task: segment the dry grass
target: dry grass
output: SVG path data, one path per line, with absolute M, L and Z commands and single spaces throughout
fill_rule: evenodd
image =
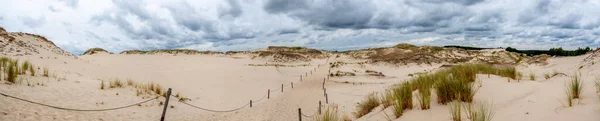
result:
M 446 104 L 454 100 L 459 100 L 465 102 L 471 102 L 476 92 L 474 85 L 466 80 L 462 80 L 458 78 L 455 78 L 451 75 L 444 80 L 441 80 L 437 83 L 434 86 L 434 88 L 438 97 L 438 103 L 442 104 Z
M 596 78 L 596 81 L 595 79 L 594 84 L 596 89 L 596 93 L 599 98 L 600 98 L 600 78 Z
M 545 73 L 544 76 L 544 77 L 546 80 L 552 77 L 550 75 L 549 73 Z
M 314 120 L 317 121 L 342 121 L 342 117 L 340 115 L 338 111 L 338 109 L 337 105 L 333 104 L 331 106 L 330 104 L 322 115 L 320 115 L 316 116 Z
M 46 67 L 44 67 L 43 74 L 44 77 L 49 77 L 49 69 Z
M 573 99 L 579 99 L 581 96 L 582 91 L 584 87 L 580 77 L 578 74 L 575 74 L 571 76 L 569 81 L 567 82 L 565 91 L 567 99 L 567 103 L 569 107 L 573 106 Z
M 425 110 L 430 109 L 431 101 L 431 89 L 427 88 L 422 88 L 418 90 L 419 94 L 418 96 L 417 94 L 417 98 L 419 102 L 420 108 L 421 110 Z
M 123 82 L 122 84 L 121 80 L 117 79 L 114 80 L 109 83 L 109 88 L 119 88 L 123 87 Z
M 32 64 L 28 61 L 24 61 L 22 64 L 20 72 L 22 74 L 26 74 L 26 72 L 29 68 L 31 65 Z
M 366 96 L 364 101 L 358 104 L 356 108 L 356 112 L 354 112 L 354 114 L 356 118 L 359 118 L 369 113 L 373 109 L 379 106 L 380 103 L 379 100 L 375 94 L 376 93 L 372 93 Z
M 104 80 L 101 80 L 101 85 L 100 89 L 105 89 L 105 85 Z

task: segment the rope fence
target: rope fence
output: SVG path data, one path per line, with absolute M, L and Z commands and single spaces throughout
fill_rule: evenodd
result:
M 29 100 L 21 98 L 14 96 L 9 95 L 4 93 L 0 93 L 0 95 L 2 95 L 6 97 L 8 97 L 26 102 L 43 106 L 56 109 L 70 111 L 108 111 L 122 109 L 127 108 L 145 103 L 154 100 L 161 96 L 159 96 L 146 100 L 136 103 L 128 105 L 116 107 L 111 108 L 99 109 L 80 109 L 68 108 L 56 106 L 45 104 Z

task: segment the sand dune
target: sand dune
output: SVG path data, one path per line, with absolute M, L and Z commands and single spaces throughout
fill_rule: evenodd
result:
M 241 108 L 230 112 L 213 112 L 200 109 L 178 102 L 178 98 L 171 98 L 165 119 L 178 121 L 213 120 L 217 121 L 226 120 L 266 120 L 281 121 L 298 120 L 298 107 L 306 115 L 311 115 L 318 111 L 318 102 L 321 101 L 325 107 L 334 104 L 338 106 L 341 116 L 352 120 L 367 121 L 405 120 L 410 121 L 451 121 L 448 106 L 435 103 L 437 99 L 433 96 L 430 110 L 411 109 L 406 111 L 400 118 L 388 118 L 393 114 L 390 108 L 377 107 L 366 115 L 359 118 L 354 117 L 353 112 L 365 96 L 373 92 L 380 94 L 393 85 L 400 83 L 415 77 L 421 73 L 434 73 L 449 64 L 481 62 L 515 66 L 525 76 L 517 81 L 500 76 L 480 74 L 476 77 L 482 84 L 473 100 L 492 102 L 495 113 L 493 121 L 600 121 L 600 100 L 593 85 L 600 71 L 598 51 L 581 56 L 567 57 L 548 57 L 543 59 L 524 56 L 518 61 L 510 57 L 522 57 L 517 54 L 499 50 L 470 51 L 446 48 L 438 53 L 432 54 L 418 52 L 410 54 L 426 54 L 422 57 L 399 58 L 395 57 L 416 49 L 396 48 L 377 50 L 361 50 L 345 53 L 340 53 L 302 48 L 273 47 L 262 50 L 208 54 L 204 53 L 172 51 L 152 51 L 135 54 L 131 51 L 127 53 L 115 54 L 100 52 L 75 56 L 57 47 L 49 41 L 32 35 L 9 32 L 0 37 L 2 56 L 29 62 L 35 65 L 38 76 L 19 75 L 20 83 L 14 84 L 2 79 L 0 86 L 0 92 L 9 95 L 50 105 L 79 109 L 100 109 L 133 104 L 159 95 L 148 94 L 138 95 L 136 87 L 127 85 L 121 88 L 101 88 L 102 82 L 109 83 L 117 79 L 124 81 L 131 80 L 138 84 L 146 84 L 151 83 L 172 89 L 173 93 L 189 99 L 186 103 L 208 109 L 219 111 Z M 76 120 L 128 121 L 135 120 L 147 121 L 160 119 L 165 96 L 140 105 L 117 110 L 94 112 L 60 110 L 0 96 L 0 121 Z M 573 107 L 566 106 L 564 89 L 568 76 L 558 75 L 545 80 L 543 74 L 558 72 L 569 75 L 580 73 L 585 87 L 581 98 L 576 100 Z M 339 71 L 355 74 L 352 76 L 329 76 Z M 44 68 L 49 68 L 50 73 L 49 77 L 40 76 Z M 328 104 L 324 95 L 323 84 L 324 78 L 327 95 Z M 526 77 L 531 73 L 536 76 L 536 80 L 530 80 Z M 449 61 L 430 61 L 435 59 L 446 59 Z M 334 67 L 332 62 L 344 63 Z M 301 116 L 306 121 L 314 118 Z M 249 101 L 253 99 L 253 106 L 249 107 Z M 265 97 L 270 89 L 269 100 Z

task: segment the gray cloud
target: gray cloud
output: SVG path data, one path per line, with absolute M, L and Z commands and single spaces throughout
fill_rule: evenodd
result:
M 34 18 L 30 16 L 23 16 L 22 19 L 23 24 L 30 28 L 36 28 L 42 26 L 46 23 L 46 19 L 45 16 L 37 17 L 39 18 Z
M 265 47 L 269 45 L 304 46 L 333 50 L 356 49 L 371 47 L 390 46 L 397 43 L 404 42 L 421 45 L 448 45 L 446 44 L 489 47 L 510 46 L 526 49 L 541 49 L 560 46 L 567 48 L 575 48 L 579 46 L 600 46 L 600 15 L 600 10 L 593 1 L 579 0 L 570 1 L 558 0 L 532 0 L 528 1 L 514 0 L 228 0 L 206 1 L 179 0 L 165 1 L 136 1 L 128 0 L 94 1 L 61 0 L 59 4 L 67 4 L 64 6 L 53 4 L 39 8 L 22 8 L 16 7 L 6 8 L 25 15 L 15 17 L 6 12 L 0 12 L 3 26 L 8 29 L 31 31 L 35 30 L 58 40 L 57 44 L 73 52 L 84 51 L 93 46 L 100 46 L 115 52 L 128 49 L 158 49 L 179 48 L 219 50 L 219 51 L 253 49 Z M 49 28 L 44 24 L 61 25 L 62 28 Z M 73 8 L 73 12 L 55 12 L 61 10 L 66 10 L 65 7 Z M 17 1 L 6 6 L 22 6 Z M 31 10 L 44 10 L 36 14 L 30 13 Z M 89 23 L 81 23 L 81 19 L 88 20 Z M 54 16 L 36 16 L 50 14 Z M 62 17 L 67 15 L 79 17 Z

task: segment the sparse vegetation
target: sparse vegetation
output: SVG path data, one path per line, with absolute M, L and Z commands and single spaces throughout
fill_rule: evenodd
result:
M 546 80 L 552 77 L 550 75 L 549 73 L 545 73 L 544 76 L 544 77 Z
M 101 80 L 101 85 L 100 89 L 105 89 L 105 85 L 104 80 Z
M 529 78 L 529 80 L 535 81 L 536 79 L 536 77 L 534 73 L 530 73 Z
M 43 76 L 48 77 L 49 77 L 49 70 L 46 66 L 43 71 Z
M 434 85 L 434 89 L 436 90 L 436 94 L 438 95 L 438 103 L 443 104 L 445 104 L 454 100 L 459 100 L 465 102 L 471 102 L 476 92 L 476 89 L 474 89 L 473 83 L 471 83 L 466 80 L 458 78 L 453 77 L 453 75 L 449 75 L 446 79 L 441 80 Z
M 325 111 L 322 115 L 319 115 L 315 117 L 315 121 L 342 121 L 342 116 L 341 118 L 339 112 L 338 114 L 338 109 L 337 105 L 333 104 L 327 107 Z
M 594 84 L 596 88 L 596 93 L 599 98 L 600 98 L 600 78 L 596 78 L 596 81 L 595 79 Z
M 393 105 L 394 101 L 396 100 L 394 96 L 394 92 L 391 90 L 387 90 L 387 92 L 386 90 L 384 94 L 383 92 L 381 99 L 381 102 L 384 108 L 386 108 L 392 105 Z
M 376 93 L 372 93 L 368 95 L 367 95 L 364 101 L 358 104 L 356 108 L 356 112 L 354 112 L 355 117 L 359 118 L 369 113 L 372 109 L 376 108 L 380 104 L 379 100 L 375 94 Z

